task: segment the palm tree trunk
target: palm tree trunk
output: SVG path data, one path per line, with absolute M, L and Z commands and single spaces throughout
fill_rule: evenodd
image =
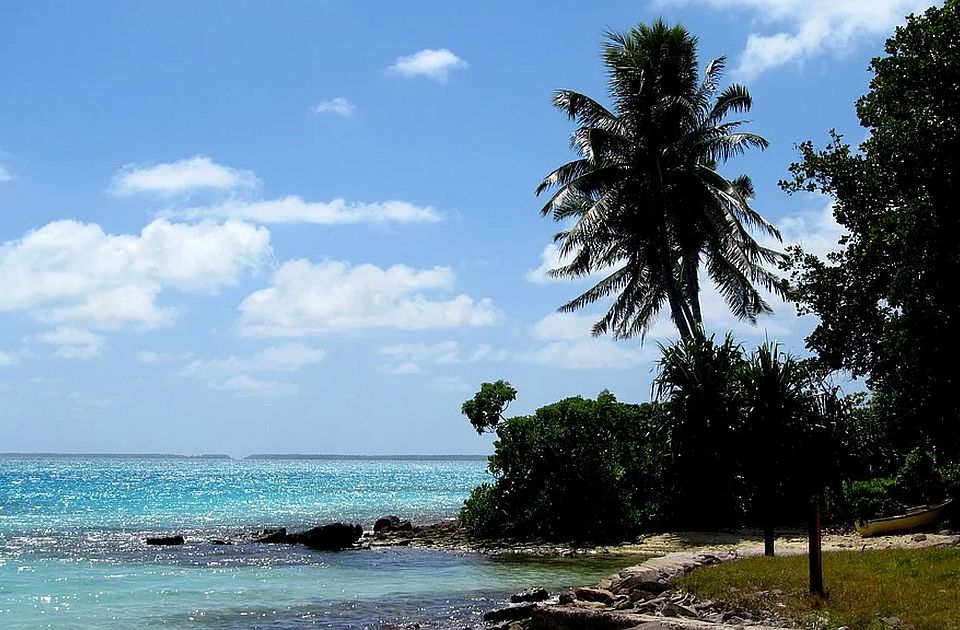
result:
M 664 281 L 671 310 L 671 316 L 678 330 L 681 340 L 689 340 L 693 335 L 689 310 L 686 306 L 684 297 L 669 266 L 663 265 L 663 273 Z M 668 254 L 664 253 L 664 260 L 669 260 Z
M 686 301 L 691 311 L 691 322 L 696 327 L 702 327 L 703 321 L 699 298 L 699 280 L 698 276 L 699 260 L 698 252 L 692 252 L 684 256 L 683 266 L 684 270 L 684 279 L 687 291 Z

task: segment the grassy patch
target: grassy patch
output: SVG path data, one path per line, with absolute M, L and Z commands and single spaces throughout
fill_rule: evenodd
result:
M 745 559 L 700 569 L 676 581 L 681 587 L 702 597 L 718 600 L 748 611 L 779 610 L 800 621 L 815 614 L 826 618 L 831 628 L 846 625 L 853 630 L 870 630 L 888 628 L 878 619 L 893 616 L 901 620 L 905 627 L 915 630 L 960 630 L 960 548 L 929 548 L 925 549 L 827 553 L 823 556 L 824 584 L 829 596 L 818 598 L 808 595 L 807 561 L 806 556 Z

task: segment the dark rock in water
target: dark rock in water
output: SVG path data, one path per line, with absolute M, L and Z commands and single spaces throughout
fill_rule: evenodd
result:
M 379 533 L 383 531 L 393 531 L 400 523 L 400 518 L 395 515 L 388 515 L 377 519 L 374 525 L 374 532 Z
M 522 620 L 530 617 L 537 605 L 534 603 L 526 603 L 518 605 L 502 608 L 489 611 L 483 615 L 483 620 L 491 623 Z
M 146 538 L 146 545 L 182 545 L 186 541 L 182 535 L 174 535 L 176 536 L 154 537 L 150 537 Z
M 363 533 L 362 526 L 358 524 L 334 523 L 326 525 L 318 526 L 305 531 L 287 535 L 284 542 L 297 543 L 319 550 L 339 550 L 352 547 L 355 542 L 359 540 Z
M 253 535 L 253 542 L 262 543 L 289 543 L 286 528 L 275 528 L 273 529 L 264 529 L 261 533 Z
M 413 530 L 413 524 L 408 520 L 401 520 L 397 515 L 388 515 L 377 519 L 374 525 L 374 533 L 401 532 L 408 532 Z
M 549 607 L 538 607 L 530 613 L 532 617 L 531 628 L 552 628 L 606 630 L 637 628 L 637 618 L 625 614 L 599 610 L 591 610 L 573 607 Z
M 539 587 L 541 588 L 531 588 L 511 595 L 510 601 L 514 603 L 527 602 L 535 602 L 545 600 L 550 596 L 545 588 Z
M 576 588 L 574 590 L 576 598 L 585 601 L 590 601 L 599 602 L 605 604 L 610 604 L 614 599 L 614 594 L 605 589 L 586 587 Z
M 213 539 L 208 542 L 213 545 L 231 545 L 234 544 L 230 541 L 228 541 L 220 539 Z

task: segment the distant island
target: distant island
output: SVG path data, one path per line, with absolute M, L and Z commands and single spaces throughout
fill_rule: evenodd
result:
M 382 455 L 318 454 L 252 454 L 238 459 L 226 454 L 205 454 L 193 455 L 150 453 L 35 453 L 8 452 L 0 454 L 0 458 L 85 458 L 108 459 L 165 459 L 188 460 L 316 460 L 393 461 L 486 461 L 487 455 L 466 455 L 462 454 L 444 455 L 405 454 Z
M 421 454 L 405 455 L 356 455 L 334 454 L 251 454 L 243 459 L 254 460 L 265 460 L 269 459 L 286 460 L 302 459 L 311 460 L 357 460 L 370 461 L 374 460 L 389 461 L 486 461 L 488 456 L 484 455 L 425 455 Z

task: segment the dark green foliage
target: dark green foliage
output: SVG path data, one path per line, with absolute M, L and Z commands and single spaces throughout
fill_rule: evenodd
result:
M 960 350 L 960 304 L 954 286 L 960 274 L 960 212 L 956 212 L 960 188 L 960 1 L 948 0 L 940 7 L 933 7 L 920 16 L 912 16 L 887 42 L 885 56 L 873 59 L 870 91 L 856 103 L 861 124 L 871 132 L 856 152 L 835 132 L 826 148 L 817 152 L 809 141 L 800 145 L 802 160 L 790 168 L 794 179 L 781 184 L 788 192 L 817 191 L 835 198 L 834 215 L 848 233 L 841 241 L 841 250 L 824 262 L 797 249 L 791 252 L 792 290 L 802 312 L 816 313 L 822 321 L 806 341 L 827 369 L 849 369 L 854 375 L 867 376 L 871 388 L 880 394 L 875 402 L 889 419 L 889 439 L 904 451 L 919 446 L 955 461 L 960 455 L 960 400 L 955 363 Z
M 516 400 L 517 390 L 504 380 L 498 380 L 493 383 L 486 382 L 482 384 L 480 389 L 473 398 L 463 403 L 461 413 L 468 417 L 478 434 L 495 430 L 499 422 L 503 420 L 503 414 L 511 401 Z
M 897 475 L 896 480 L 898 492 L 903 499 L 911 504 L 931 504 L 943 500 L 945 491 L 943 476 L 931 452 L 919 449 L 915 449 L 907 455 Z
M 894 515 L 902 513 L 906 505 L 895 497 L 898 495 L 896 478 L 880 477 L 868 480 L 847 482 L 844 487 L 844 492 L 847 505 L 848 513 L 843 515 L 851 519 L 869 519 Z
M 832 390 L 825 388 L 808 362 L 801 362 L 768 344 L 747 356 L 730 336 L 719 344 L 701 334 L 664 348 L 656 387 L 663 403 L 636 405 L 620 403 L 607 391 L 595 399 L 569 398 L 537 410 L 534 415 L 507 419 L 495 427 L 498 439 L 488 465 L 496 483 L 476 488 L 461 513 L 461 521 L 477 535 L 601 541 L 615 540 L 644 529 L 659 527 L 718 528 L 775 521 L 779 523 L 803 521 L 809 497 L 832 484 L 840 496 L 838 420 L 846 408 Z
M 746 490 L 742 473 L 743 430 L 741 412 L 743 401 L 743 390 L 739 385 L 740 375 L 745 363 L 742 349 L 729 334 L 720 345 L 701 334 L 664 348 L 655 385 L 658 398 L 664 401 L 664 434 L 670 461 L 668 481 L 673 495 L 671 519 L 678 525 L 710 528 L 739 522 L 743 515 Z
M 665 348 L 655 385 L 664 405 L 664 426 L 667 437 L 672 504 L 671 520 L 675 525 L 693 527 L 716 527 L 744 523 L 801 521 L 809 498 L 839 481 L 836 463 L 839 444 L 837 415 L 842 411 L 835 392 L 826 388 L 812 366 L 780 351 L 775 344 L 765 344 L 747 357 L 729 334 L 719 345 L 713 338 L 700 334 Z
M 497 427 L 498 439 L 488 467 L 496 478 L 495 485 L 483 485 L 474 490 L 461 513 L 461 521 L 477 535 L 487 536 L 539 537 L 551 539 L 603 541 L 615 540 L 645 524 L 655 508 L 658 468 L 655 454 L 646 449 L 654 422 L 656 406 L 620 404 L 610 392 L 603 392 L 596 399 L 568 398 L 537 410 L 534 415 L 508 419 Z
M 602 270 L 608 276 L 560 309 L 571 311 L 614 295 L 612 307 L 593 329 L 595 335 L 609 332 L 620 339 L 645 334 L 656 315 L 666 304 L 682 338 L 689 337 L 701 322 L 699 273 L 701 263 L 737 318 L 752 320 L 771 309 L 755 286 L 779 293 L 782 285 L 764 266 L 780 261 L 780 254 L 758 244 L 749 231 L 754 228 L 779 240 L 779 231 L 749 206 L 754 188 L 746 175 L 728 180 L 717 171 L 719 165 L 751 148 L 767 147 L 764 138 L 741 129 L 745 120 L 728 120 L 728 116 L 749 111 L 753 100 L 742 85 L 719 90 L 725 59 L 715 59 L 699 72 L 696 38 L 680 26 L 671 27 L 660 21 L 622 33 L 610 32 L 602 55 L 608 71 L 610 109 L 581 93 L 565 90 L 556 93 L 553 104 L 579 125 L 570 142 L 580 157 L 555 169 L 538 185 L 537 195 L 553 190 L 541 211 L 567 226 L 554 236 L 569 263 L 553 271 L 556 276 L 579 278 Z

